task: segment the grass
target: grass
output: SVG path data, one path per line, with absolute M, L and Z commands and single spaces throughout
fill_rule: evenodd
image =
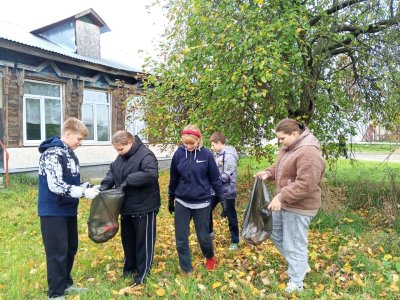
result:
M 229 234 L 226 220 L 221 219 L 216 210 L 215 223 L 215 246 L 218 268 L 210 273 L 205 270 L 202 256 L 194 233 L 190 237 L 190 241 L 195 271 L 189 276 L 180 273 L 174 242 L 173 217 L 167 212 L 166 197 L 168 174 L 162 173 L 160 179 L 162 194 L 162 205 L 157 221 L 157 240 L 153 268 L 146 284 L 140 287 L 131 288 L 132 281 L 122 279 L 123 254 L 119 234 L 112 240 L 104 244 L 96 244 L 88 239 L 86 223 L 91 202 L 82 198 L 79 209 L 79 248 L 72 274 L 76 282 L 89 288 L 89 292 L 76 297 L 71 296 L 66 299 L 129 299 L 133 298 L 154 299 L 282 299 L 288 298 L 283 289 L 287 280 L 286 263 L 269 240 L 256 247 L 241 243 L 238 252 L 228 252 Z M 373 201 L 363 207 L 351 207 L 352 197 L 357 193 L 351 191 L 356 185 L 365 187 L 374 182 L 383 194 L 398 178 L 389 174 L 398 172 L 399 164 L 380 165 L 371 163 L 351 165 L 346 159 L 327 172 L 324 188 L 324 207 L 313 221 L 309 234 L 309 258 L 312 271 L 306 278 L 304 293 L 288 297 L 294 299 L 398 299 L 400 267 L 400 238 L 393 225 L 382 222 L 382 207 Z M 35 179 L 23 176 L 10 176 L 10 189 L 0 189 L 2 229 L 0 233 L 0 243 L 2 251 L 0 258 L 0 299 L 45 299 L 47 286 L 45 257 L 36 210 L 37 202 L 37 183 Z M 240 161 L 240 187 L 237 207 L 240 225 L 249 197 L 254 173 L 268 165 L 266 161 L 258 162 L 248 157 Z M 384 201 L 390 193 L 380 196 Z M 366 174 L 374 174 L 367 178 Z
M 384 143 L 386 144 L 380 143 L 374 143 L 352 144 L 352 151 L 354 152 L 371 153 L 384 154 L 388 154 L 392 152 L 393 151 L 399 151 L 400 147 L 400 145 L 397 141 L 397 143 Z

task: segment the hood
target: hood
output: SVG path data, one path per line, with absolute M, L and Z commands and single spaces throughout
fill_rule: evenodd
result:
M 231 155 L 237 160 L 239 159 L 238 153 L 237 153 L 236 149 L 232 146 L 225 146 L 224 150 L 217 153 L 219 155 L 223 155 L 223 153 Z
M 200 152 L 203 146 L 201 146 L 196 149 L 192 151 L 188 151 L 185 147 L 186 146 L 180 145 L 177 150 L 178 151 L 184 152 L 185 154 L 185 158 L 187 159 L 190 154 L 193 153 L 194 157 L 194 159 L 196 159 L 197 153 L 199 150 Z
M 39 145 L 38 150 L 41 153 L 45 152 L 48 148 L 55 147 L 60 147 L 64 148 L 65 146 L 64 142 L 58 137 L 53 137 L 44 141 Z
M 296 150 L 301 147 L 306 146 L 313 146 L 320 150 L 320 143 L 318 139 L 310 132 L 308 128 L 305 129 L 305 130 L 299 137 L 295 142 L 286 149 L 287 151 L 292 150 Z
M 139 137 L 135 135 L 134 137 L 135 139 L 134 143 L 130 149 L 126 154 L 120 156 L 125 160 L 126 159 L 127 159 L 136 153 L 138 149 L 142 146 L 143 143 Z

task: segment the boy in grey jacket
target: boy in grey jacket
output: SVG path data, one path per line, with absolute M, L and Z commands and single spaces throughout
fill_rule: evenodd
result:
M 211 147 L 216 153 L 215 158 L 220 174 L 221 179 L 223 186 L 223 193 L 222 197 L 213 196 L 211 203 L 210 226 L 210 235 L 214 237 L 213 226 L 213 220 L 212 213 L 218 202 L 221 202 L 222 209 L 221 216 L 223 217 L 227 217 L 231 236 L 231 242 L 229 250 L 237 250 L 239 241 L 239 233 L 237 215 L 235 207 L 235 202 L 237 194 L 237 169 L 238 155 L 234 147 L 226 145 L 226 138 L 222 133 L 216 132 L 210 136 Z

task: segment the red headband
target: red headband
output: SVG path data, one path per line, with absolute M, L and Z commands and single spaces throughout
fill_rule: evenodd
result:
M 201 138 L 201 134 L 199 132 L 192 130 L 184 129 L 186 130 L 183 130 L 181 134 L 183 135 L 188 134 L 193 135 L 199 138 Z

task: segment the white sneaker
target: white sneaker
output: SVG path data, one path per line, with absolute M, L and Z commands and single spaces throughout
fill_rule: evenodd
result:
M 303 286 L 299 286 L 291 281 L 289 281 L 286 288 L 285 289 L 286 292 L 288 293 L 299 292 L 303 291 Z
M 47 299 L 52 300 L 65 300 L 65 296 L 59 296 L 55 297 L 50 298 L 50 297 Z
M 216 233 L 212 232 L 208 235 L 210 235 L 211 239 L 214 239 L 215 235 L 215 234 Z
M 88 291 L 88 288 L 84 288 L 84 287 L 81 288 L 74 285 L 70 285 L 72 286 L 67 287 L 64 291 L 65 294 L 80 293 L 82 293 Z

